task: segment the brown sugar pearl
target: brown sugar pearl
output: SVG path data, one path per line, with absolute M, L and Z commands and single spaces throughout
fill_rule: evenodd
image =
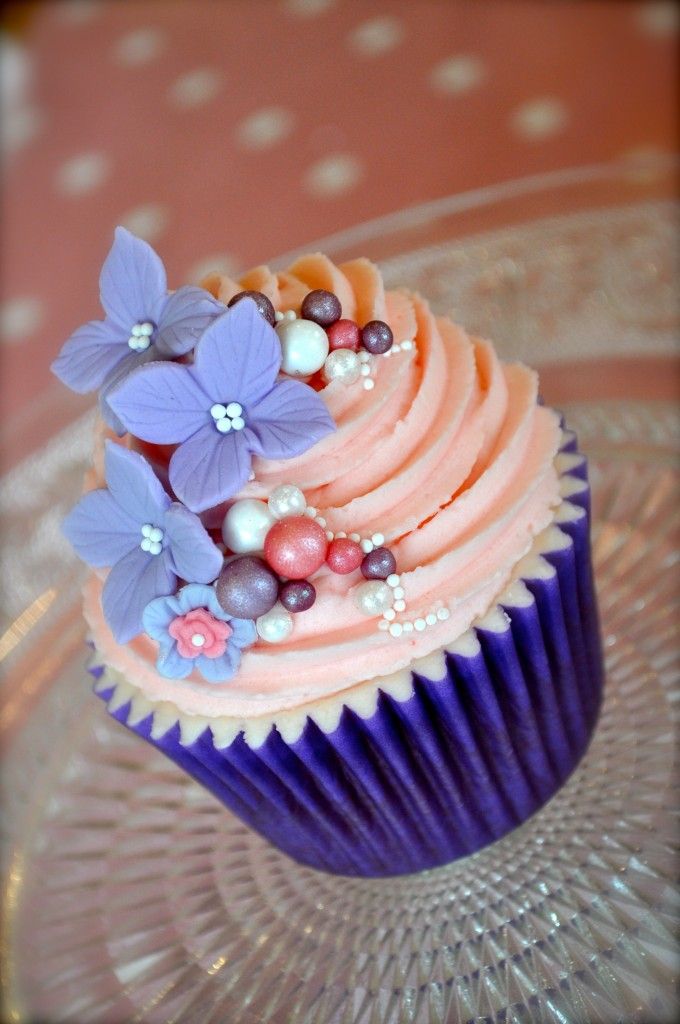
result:
M 291 580 L 281 585 L 279 592 L 279 600 L 284 607 L 291 613 L 299 613 L 307 610 L 312 607 L 316 599 L 316 590 L 312 583 L 307 580 Z
M 366 554 L 361 564 L 361 571 L 363 576 L 367 579 L 378 579 L 383 580 L 396 571 L 396 560 L 392 552 L 387 547 L 379 547 Z
M 254 301 L 260 313 L 267 322 L 273 327 L 276 322 L 275 309 L 269 298 L 261 292 L 254 290 L 244 290 L 233 296 L 228 303 L 228 307 L 232 307 L 238 302 L 245 298 L 249 298 Z
M 383 354 L 388 351 L 392 347 L 394 339 L 393 334 L 389 326 L 385 322 L 378 320 L 374 320 L 367 323 L 362 329 L 361 338 L 363 346 L 367 351 L 374 355 Z
M 337 296 L 330 292 L 322 289 L 317 289 L 308 293 L 302 303 L 301 310 L 301 317 L 314 322 L 323 327 L 327 327 L 339 320 L 342 313 L 341 304 Z

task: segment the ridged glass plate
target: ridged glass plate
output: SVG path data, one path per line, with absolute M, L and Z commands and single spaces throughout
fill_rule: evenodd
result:
M 566 412 L 590 458 L 595 502 L 594 543 L 608 673 L 604 708 L 593 743 L 580 767 L 556 797 L 524 826 L 484 851 L 442 869 L 393 880 L 346 880 L 303 869 L 264 843 L 163 757 L 108 718 L 102 704 L 89 694 L 83 652 L 60 667 L 58 678 L 15 743 L 4 778 L 14 823 L 13 851 L 6 897 L 8 1009 L 13 1021 L 123 1024 L 127 1021 L 199 1024 L 453 1024 L 483 1021 L 592 1024 L 631 1021 L 647 1024 L 673 1020 L 678 1008 L 672 986 L 678 970 L 677 808 L 674 724 L 676 704 L 678 511 L 677 416 L 667 404 L 575 405 Z

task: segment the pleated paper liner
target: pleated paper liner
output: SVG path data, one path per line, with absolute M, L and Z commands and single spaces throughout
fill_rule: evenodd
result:
M 576 450 L 574 436 L 567 432 L 558 462 L 563 499 L 553 524 L 537 538 L 531 553 L 518 566 L 517 578 L 492 610 L 452 646 L 414 664 L 410 674 L 357 687 L 354 691 L 265 722 L 210 721 L 152 705 L 134 686 L 93 657 L 91 668 L 97 693 L 108 703 L 110 714 L 165 753 L 250 826 L 299 862 L 334 874 L 375 877 L 409 873 L 441 865 L 481 849 L 521 824 L 551 798 L 582 759 L 596 724 L 604 678 L 590 557 L 589 496 L 584 459 Z

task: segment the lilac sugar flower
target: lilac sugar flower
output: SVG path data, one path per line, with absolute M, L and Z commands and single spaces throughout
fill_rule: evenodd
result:
M 248 480 L 253 454 L 272 460 L 296 457 L 336 428 L 323 400 L 307 384 L 289 379 L 277 381 L 282 355 L 277 333 L 262 317 L 253 301 L 245 298 L 209 325 L 196 346 L 193 365 L 157 363 L 137 369 L 111 391 L 109 399 L 113 410 L 131 434 L 156 444 L 179 444 L 169 463 L 169 480 L 177 496 L 195 513 L 215 506 L 235 495 Z
M 154 598 L 171 594 L 176 588 L 177 578 L 202 583 L 212 582 L 219 574 L 223 561 L 221 552 L 212 541 L 199 519 L 180 504 L 172 502 L 146 460 L 140 455 L 109 441 L 106 447 L 105 462 L 107 489 L 94 490 L 84 495 L 63 523 L 63 531 L 81 558 L 93 567 L 111 567 L 103 588 L 102 605 L 106 619 L 118 643 L 126 643 L 141 631 L 143 609 Z
M 100 277 L 100 300 L 106 315 L 104 321 L 92 321 L 77 329 L 63 347 L 51 368 L 58 378 L 75 392 L 83 393 L 102 388 L 101 401 L 102 414 L 111 428 L 122 434 L 124 430 L 108 406 L 107 392 L 133 369 L 150 360 L 163 360 L 183 355 L 190 351 L 209 322 L 224 311 L 225 307 L 206 291 L 198 287 L 186 286 L 168 295 L 166 273 L 162 262 L 150 245 L 121 227 L 116 227 L 113 245 L 103 265 Z
M 250 620 L 233 618 L 220 607 L 213 588 L 191 583 L 174 596 L 157 598 L 149 603 L 143 612 L 143 624 L 145 632 L 159 643 L 159 652 L 156 667 L 163 676 L 176 679 L 185 678 L 196 668 L 207 681 L 217 683 L 231 679 L 239 667 L 242 649 L 252 645 L 257 638 L 255 623 Z

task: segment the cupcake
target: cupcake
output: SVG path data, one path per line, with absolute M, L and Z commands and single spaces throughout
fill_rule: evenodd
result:
M 378 268 L 363 258 L 336 266 L 319 253 L 299 259 L 283 274 L 259 266 L 237 282 L 221 275 L 169 293 L 162 261 L 147 244 L 119 227 L 99 280 L 105 317 L 76 330 L 53 365 L 59 378 L 77 391 L 98 390 L 101 416 L 85 493 L 63 525 L 76 551 L 92 568 L 83 591 L 95 689 L 115 718 L 166 754 L 267 840 L 304 865 L 345 876 L 390 876 L 434 867 L 479 850 L 524 822 L 559 789 L 584 755 L 597 720 L 603 675 L 589 541 L 589 494 L 585 460 L 560 416 L 539 403 L 537 374 L 521 364 L 501 364 L 491 344 L 434 315 L 423 298 L 405 291 L 385 292 Z

